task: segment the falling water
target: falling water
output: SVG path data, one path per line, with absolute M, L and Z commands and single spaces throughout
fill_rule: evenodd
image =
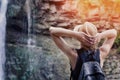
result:
M 35 47 L 35 40 L 33 38 L 32 29 L 32 25 L 31 12 L 30 4 L 30 0 L 26 0 L 26 10 L 28 23 L 28 42 L 27 40 L 28 47 Z
M 6 0 L 0 0 L 0 80 L 4 80 L 4 70 L 5 56 L 5 35 L 6 31 L 5 33 L 6 27 L 6 14 L 8 1 Z

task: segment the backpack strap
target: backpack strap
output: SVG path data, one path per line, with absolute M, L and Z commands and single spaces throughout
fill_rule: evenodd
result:
M 100 53 L 99 49 L 94 49 L 96 50 L 85 50 L 83 55 L 85 56 L 85 59 L 81 59 L 84 60 L 83 63 L 86 62 L 93 61 L 97 61 L 100 65 Z
M 89 61 L 95 61 L 96 60 L 95 57 L 96 50 L 92 51 L 88 51 L 88 57 Z
M 78 55 L 76 63 L 75 68 L 76 69 L 72 70 L 72 66 L 70 69 L 71 73 L 70 76 L 70 80 L 73 80 L 71 79 L 76 80 L 77 80 L 77 76 L 76 78 L 77 74 L 79 77 L 80 69 L 80 65 L 82 68 L 82 62 L 80 61 L 82 61 L 79 54 L 81 53 L 77 51 L 81 50 L 83 49 L 76 49 Z M 71 64 L 69 65 L 71 66 Z
M 73 74 L 73 72 L 71 64 L 69 62 L 70 66 L 70 71 L 71 71 L 70 75 L 70 79 L 68 80 L 72 80 Z
M 70 69 L 71 72 L 70 76 L 70 80 L 72 80 L 73 71 L 72 70 L 72 66 Z

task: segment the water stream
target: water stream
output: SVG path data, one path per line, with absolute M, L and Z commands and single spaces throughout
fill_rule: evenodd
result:
M 28 47 L 35 47 L 35 41 L 33 37 L 32 27 L 32 23 L 31 12 L 31 6 L 30 8 L 31 4 L 31 0 L 26 0 L 26 10 L 28 23 L 28 39 L 27 43 Z
M 5 66 L 4 66 L 6 58 L 5 57 L 5 41 L 6 27 L 6 14 L 8 1 L 6 0 L 0 0 L 0 80 L 4 80 L 4 74 L 5 76 L 4 71 Z

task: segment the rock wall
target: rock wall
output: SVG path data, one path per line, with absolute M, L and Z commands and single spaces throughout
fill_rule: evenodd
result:
M 66 28 L 71 29 L 76 25 L 82 23 L 82 21 L 77 13 L 77 10 L 74 9 L 69 7 L 69 10 L 68 8 L 66 9 L 65 7 L 66 3 L 69 5 L 68 3 L 75 4 L 70 2 L 73 0 L 66 1 L 68 0 L 30 0 L 31 13 L 32 13 L 31 17 L 32 21 L 31 33 L 30 34 L 32 37 L 32 42 L 30 47 L 28 44 L 28 38 L 29 40 L 28 31 L 28 23 L 26 9 L 26 3 L 25 5 L 26 0 L 10 0 L 9 2 L 7 16 L 7 21 L 6 48 L 6 80 L 58 80 L 56 79 L 63 80 L 69 80 L 70 72 L 69 60 L 68 59 L 57 47 L 54 43 L 49 34 L 48 28 L 51 26 L 56 27 L 62 27 Z M 120 55 L 118 54 L 114 54 L 112 55 L 111 55 L 106 59 L 105 64 L 103 68 L 106 74 L 108 80 L 119 80 L 120 78 L 120 71 L 119 73 L 120 68 L 119 61 L 120 61 L 119 57 Z M 112 51 L 111 53 L 116 53 Z

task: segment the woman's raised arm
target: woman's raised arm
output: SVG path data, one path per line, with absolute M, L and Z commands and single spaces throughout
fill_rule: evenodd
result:
M 117 35 L 117 31 L 114 29 L 109 29 L 111 30 L 107 30 L 99 34 L 99 38 L 102 38 L 100 39 L 104 38 L 105 40 L 100 48 L 100 49 L 102 53 L 102 58 L 105 59 L 109 53 L 110 50 L 115 40 Z
M 50 32 L 51 36 L 58 48 L 62 50 L 67 56 L 70 60 L 73 65 L 74 63 L 74 61 L 77 56 L 77 54 L 75 54 L 75 52 L 73 48 L 68 45 L 70 44 L 66 44 L 68 43 L 61 37 L 64 36 L 69 36 L 73 37 L 70 35 L 74 35 L 70 33 L 71 31 L 66 29 L 58 28 L 51 27 L 49 30 L 50 30 Z M 67 31 L 69 32 L 66 32 Z
M 79 32 L 66 29 L 62 28 L 49 27 L 51 28 L 49 29 L 51 34 L 55 36 L 59 36 L 72 37 L 80 41 L 80 42 L 85 44 L 86 45 L 93 45 L 94 44 L 94 40 L 93 36 L 92 38 L 83 32 Z
M 62 28 L 49 27 L 51 28 L 49 29 L 51 34 L 55 35 L 56 36 L 64 36 L 69 37 L 80 38 L 81 36 L 80 37 L 80 32 L 70 30 Z

